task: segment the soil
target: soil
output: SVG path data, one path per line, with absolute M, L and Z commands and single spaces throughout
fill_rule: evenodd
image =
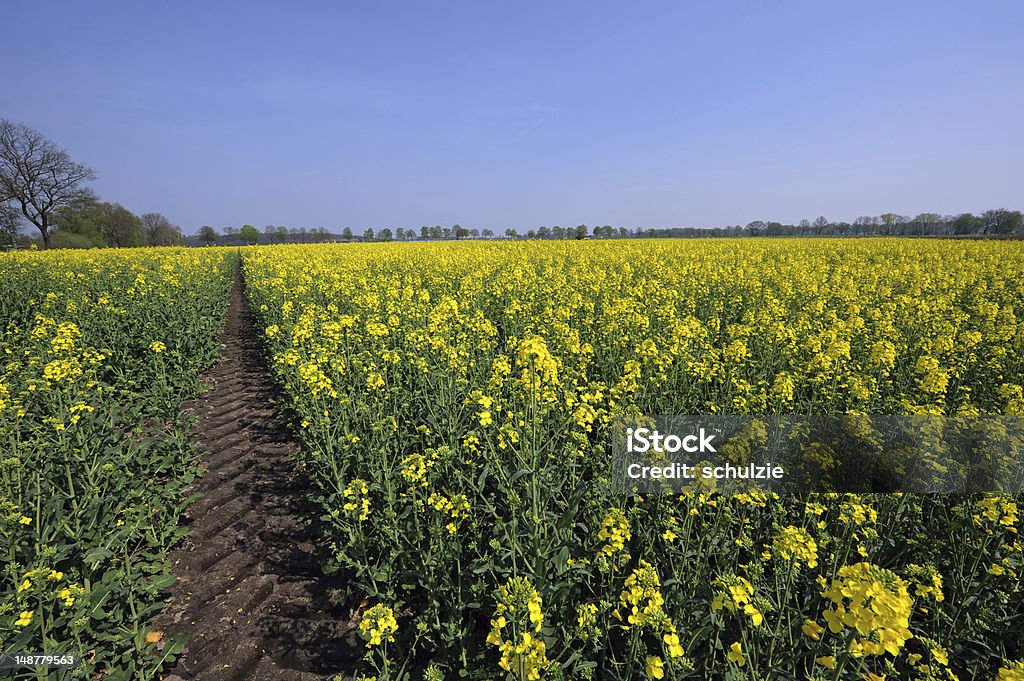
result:
M 316 681 L 334 678 L 343 668 L 352 669 L 362 653 L 350 614 L 337 607 L 338 583 L 322 573 L 317 537 L 307 521 L 316 512 L 306 500 L 307 480 L 294 456 L 299 447 L 288 430 L 286 420 L 272 403 L 276 393 L 253 324 L 252 313 L 238 272 L 221 342 L 222 359 L 204 377 L 209 388 L 189 407 L 196 419 L 194 436 L 205 470 L 189 491 L 202 496 L 188 508 L 184 521 L 192 533 L 168 558 L 178 579 L 169 592 L 166 608 L 155 625 L 169 642 L 184 631 L 189 641 L 173 668 L 164 676 L 165 681 L 200 679 L 204 681 Z

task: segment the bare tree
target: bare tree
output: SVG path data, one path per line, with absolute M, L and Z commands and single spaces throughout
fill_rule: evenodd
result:
M 44 248 L 50 247 L 50 219 L 55 210 L 78 201 L 92 193 L 81 184 L 95 179 L 95 171 L 84 165 L 73 162 L 68 154 L 35 129 L 0 118 L 0 200 L 15 202 L 25 217 L 38 228 L 42 236 Z
M 166 246 L 179 244 L 182 240 L 180 228 L 175 225 L 166 217 L 159 213 L 146 213 L 141 216 L 142 225 L 149 245 L 156 246 Z

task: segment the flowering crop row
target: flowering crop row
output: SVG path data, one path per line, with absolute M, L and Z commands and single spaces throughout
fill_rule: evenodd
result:
M 168 547 L 182 536 L 178 524 L 183 492 L 196 472 L 180 403 L 198 390 L 198 370 L 217 357 L 216 335 L 222 324 L 236 259 L 227 250 L 145 249 L 132 251 L 16 253 L 0 255 L 0 436 L 0 650 L 77 655 L 83 664 L 67 670 L 36 670 L 40 678 L 150 679 L 160 667 L 148 626 L 159 605 L 157 593 L 173 581 L 164 560 Z
M 1017 500 L 1007 497 L 693 495 L 616 498 L 609 493 L 608 423 L 617 415 L 734 413 L 739 414 L 1021 414 L 1024 365 L 1024 249 L 1019 244 L 881 240 L 692 241 L 613 243 L 392 244 L 257 248 L 245 253 L 242 267 L 273 365 L 297 416 L 333 568 L 350 577 L 352 606 L 368 595 L 374 605 L 361 619 L 369 664 L 381 678 L 489 678 L 920 679 L 1023 678 L 1024 559 Z

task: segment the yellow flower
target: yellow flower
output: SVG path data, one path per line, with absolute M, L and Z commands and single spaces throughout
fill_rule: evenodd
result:
M 15 625 L 20 627 L 24 627 L 29 625 L 32 621 L 34 611 L 22 611 L 19 618 L 15 621 Z
M 730 646 L 730 650 L 727 655 L 728 659 L 736 664 L 740 667 L 744 666 L 746 662 L 746 659 L 742 649 L 742 646 L 740 642 L 735 642 Z
M 664 664 L 662 659 L 657 656 L 648 656 L 646 659 L 646 672 L 648 677 L 655 679 L 662 679 L 664 676 Z
M 664 633 L 663 640 L 668 649 L 669 655 L 673 658 L 682 657 L 684 654 L 684 650 L 681 645 L 677 633 Z
M 160 341 L 154 341 L 149 345 L 149 349 L 153 352 L 157 354 L 162 353 L 167 349 L 165 344 Z
M 810 638 L 815 641 L 819 640 L 821 635 L 824 631 L 824 628 L 814 621 L 810 619 L 807 619 L 802 627 L 803 633 Z

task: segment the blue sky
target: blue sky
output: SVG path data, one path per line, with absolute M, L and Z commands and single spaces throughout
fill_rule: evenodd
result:
M 294 3 L 130 2 L 16 1 L 5 3 L 0 58 L 6 67 L 0 115 L 35 127 L 97 171 L 96 192 L 137 212 L 162 212 L 189 233 L 202 225 L 281 224 L 338 230 L 429 225 L 528 229 L 542 225 L 717 226 L 761 219 L 794 222 L 819 216 L 850 221 L 861 215 L 978 212 L 994 207 L 1023 208 L 1024 2 L 559 2 L 405 1 Z

